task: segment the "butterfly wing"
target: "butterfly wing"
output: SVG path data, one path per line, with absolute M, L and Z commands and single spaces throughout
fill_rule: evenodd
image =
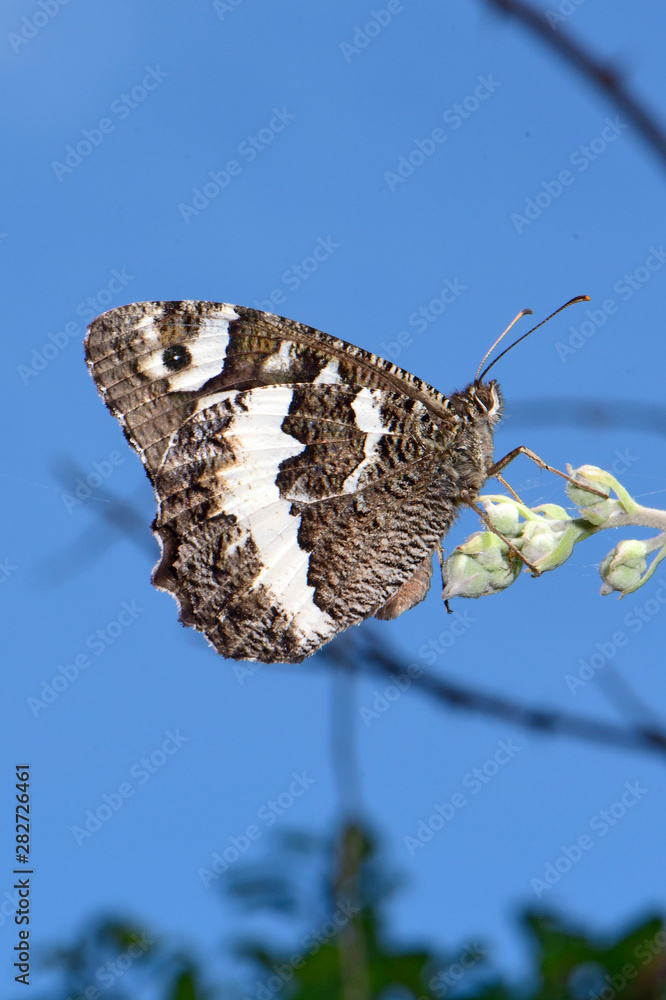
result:
M 152 582 L 177 597 L 182 621 L 201 630 L 223 655 L 242 659 L 299 662 L 344 629 L 379 611 L 431 554 L 455 517 L 454 484 L 439 473 L 440 459 L 455 439 L 456 419 L 444 397 L 408 373 L 349 344 L 292 321 L 237 306 L 200 302 L 137 303 L 101 315 L 90 327 L 86 343 L 87 362 L 98 387 L 142 459 L 155 489 L 159 509 L 153 528 L 163 548 Z

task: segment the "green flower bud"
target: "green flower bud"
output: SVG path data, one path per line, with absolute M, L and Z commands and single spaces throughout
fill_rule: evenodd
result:
M 534 512 L 543 515 L 552 520 L 570 521 L 571 517 L 564 508 L 558 505 L 550 503 L 546 503 L 530 509 Z
M 573 541 L 562 558 L 558 558 L 553 564 L 552 557 L 557 551 L 568 527 L 568 521 L 540 518 L 539 520 L 527 522 L 524 526 L 521 552 L 527 560 L 539 569 L 552 569 L 564 562 L 569 556 L 573 548 Z
M 585 526 L 585 522 L 571 519 L 564 509 L 554 504 L 544 504 L 532 509 L 537 514 L 543 515 L 524 523 L 521 538 L 517 540 L 522 553 L 529 562 L 542 572 L 554 569 L 563 564 L 570 556 L 576 543 L 591 534 L 594 529 Z
M 489 500 L 484 500 L 483 506 L 489 519 L 499 532 L 509 538 L 514 538 L 520 534 L 522 527 L 520 521 L 520 512 L 515 502 L 508 498 L 503 502 L 496 502 Z
M 597 502 L 588 505 L 581 508 L 581 514 L 587 521 L 596 526 L 602 526 L 614 515 L 622 515 L 626 513 L 623 505 L 620 500 L 615 499 L 603 500 L 599 498 Z
M 566 491 L 569 497 L 577 506 L 584 508 L 596 504 L 602 499 L 597 494 L 589 492 L 588 487 L 605 493 L 609 492 L 610 481 L 614 478 L 596 466 L 585 465 L 575 470 L 569 470 L 571 475 L 581 484 L 577 485 L 567 482 Z
M 635 514 L 641 509 L 620 483 L 609 473 L 595 466 L 585 465 L 575 470 L 568 467 L 569 472 L 581 485 L 567 484 L 567 492 L 571 500 L 581 508 L 581 516 L 596 525 L 602 524 L 614 513 Z M 613 490 L 619 500 L 608 501 L 588 491 L 585 486 L 610 494 Z
M 457 596 L 475 598 L 492 594 L 504 589 L 514 582 L 520 572 L 522 564 L 519 559 L 511 557 L 505 543 L 496 535 L 490 532 L 478 532 L 469 537 L 461 546 L 457 547 L 444 564 L 443 573 L 445 584 L 442 595 L 443 599 L 449 599 Z
M 646 557 L 653 548 L 650 541 L 630 540 L 623 540 L 605 558 L 600 567 L 600 573 L 604 582 L 601 589 L 601 594 L 606 595 L 614 591 L 618 591 L 622 594 L 629 593 L 639 588 L 644 581 L 642 577 L 646 570 L 647 564 Z

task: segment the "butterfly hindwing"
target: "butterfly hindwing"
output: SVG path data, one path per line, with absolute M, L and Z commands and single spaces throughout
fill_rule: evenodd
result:
M 348 626 L 378 612 L 425 565 L 456 515 L 451 481 L 439 475 L 438 462 L 454 442 L 457 422 L 445 398 L 415 377 L 351 345 L 294 322 L 241 307 L 209 302 L 137 303 L 104 314 L 89 327 L 86 356 L 95 381 L 146 466 L 159 502 L 154 529 L 163 551 L 152 581 L 178 598 L 183 622 L 204 632 L 222 655 L 266 661 L 299 661 Z

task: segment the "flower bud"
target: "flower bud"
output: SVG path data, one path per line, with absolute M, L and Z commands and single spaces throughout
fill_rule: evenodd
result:
M 570 474 L 580 483 L 579 487 L 568 482 L 567 492 L 571 500 L 581 508 L 581 514 L 585 519 L 598 526 L 604 523 L 614 514 L 636 514 L 640 508 L 622 485 L 609 473 L 595 466 L 585 465 L 575 470 L 568 467 Z M 619 500 L 604 499 L 589 491 L 586 486 L 609 494 L 614 491 Z
M 550 503 L 546 503 L 532 508 L 532 511 L 538 514 L 542 514 L 552 520 L 570 521 L 571 517 L 564 508 L 558 505 Z
M 600 567 L 600 573 L 604 582 L 601 589 L 602 595 L 607 595 L 614 591 L 618 591 L 622 594 L 630 593 L 639 588 L 643 582 L 642 578 L 647 566 L 646 557 L 652 549 L 651 541 L 629 540 L 623 540 L 606 556 Z
M 565 521 L 541 518 L 539 520 L 527 522 L 524 527 L 521 552 L 528 561 L 539 569 L 551 569 L 565 561 L 569 556 L 573 547 L 573 543 L 563 559 L 559 560 L 553 565 L 547 565 L 558 548 L 568 525 Z
M 530 563 L 542 572 L 555 569 L 564 563 L 571 555 L 575 544 L 591 533 L 591 529 L 586 529 L 583 522 L 572 520 L 563 509 L 553 504 L 545 504 L 535 508 L 534 512 L 556 515 L 542 517 L 529 521 L 523 526 L 521 552 Z
M 575 470 L 569 469 L 570 474 L 577 480 L 578 486 L 568 482 L 565 490 L 572 501 L 582 508 L 598 503 L 603 498 L 594 493 L 591 493 L 587 487 L 607 494 L 611 485 L 610 481 L 614 479 L 597 466 L 585 465 Z
M 490 532 L 476 532 L 461 545 L 457 547 L 444 564 L 443 573 L 445 584 L 442 595 L 443 599 L 449 599 L 457 596 L 475 598 L 492 594 L 504 589 L 514 582 L 520 572 L 522 563 L 518 558 L 512 558 L 505 543 L 496 535 Z
M 614 516 L 626 514 L 625 509 L 620 500 L 615 499 L 603 500 L 600 497 L 597 502 L 581 507 L 580 513 L 583 518 L 595 526 L 602 526 L 610 519 Z
M 520 512 L 515 502 L 507 498 L 506 501 L 499 502 L 495 502 L 491 500 L 485 500 L 483 504 L 487 515 L 489 519 L 497 530 L 506 537 L 513 538 L 520 534 L 522 527 L 520 523 Z

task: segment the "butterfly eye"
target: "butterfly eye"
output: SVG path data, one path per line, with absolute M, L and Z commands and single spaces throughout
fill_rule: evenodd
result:
M 492 380 L 490 384 L 491 390 L 491 398 L 492 400 L 490 410 L 490 415 L 495 415 L 499 409 L 500 411 L 502 405 L 496 380 Z
M 171 371 L 176 372 L 181 370 L 191 363 L 191 355 L 187 347 L 183 345 L 174 345 L 166 348 L 162 354 L 162 361 L 165 367 Z

